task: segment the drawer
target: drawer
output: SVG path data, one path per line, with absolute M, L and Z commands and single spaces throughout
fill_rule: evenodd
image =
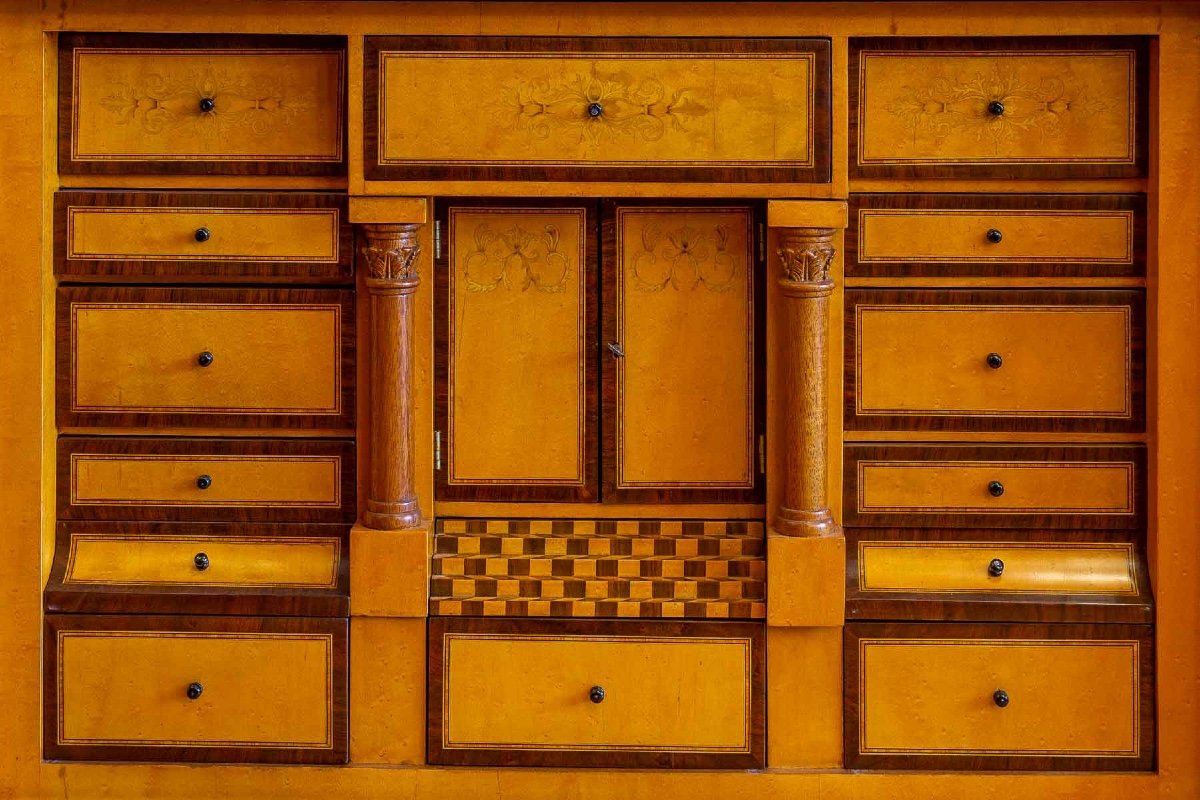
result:
M 353 283 L 353 250 L 345 196 L 332 194 L 254 193 L 223 194 L 88 192 L 58 192 L 55 196 L 55 270 L 58 277 L 77 280 L 120 280 L 139 281 L 164 279 L 190 281 L 241 280 L 342 283 Z
M 113 519 L 311 522 L 353 522 L 357 515 L 354 443 L 348 440 L 260 439 L 177 439 L 60 437 L 58 444 L 58 515 L 60 519 Z
M 853 624 L 846 626 L 846 706 L 845 749 L 848 768 L 917 769 L 1150 770 L 1154 761 L 1153 651 L 1149 626 L 902 624 Z
M 298 524 L 220 524 L 76 521 L 59 523 L 55 555 L 45 593 L 49 612 L 225 614 L 337 616 L 348 613 L 348 525 Z
M 1145 450 L 1142 446 L 1076 447 L 961 445 L 846 445 L 845 449 L 844 506 L 847 526 L 940 526 L 1091 528 L 1139 528 L 1145 517 Z
M 1145 428 L 1145 299 L 1142 291 L 989 291 L 847 290 L 846 350 L 848 363 L 845 417 L 846 429 L 1025 430 L 1142 432 Z
M 912 177 L 1085 178 L 1145 176 L 1148 133 L 1148 39 L 1136 37 L 920 38 L 850 39 L 849 65 L 851 177 Z
M 372 180 L 535 180 L 781 182 L 828 182 L 830 178 L 830 42 L 826 39 L 395 37 L 365 37 L 365 176 Z M 419 109 L 412 105 L 412 87 L 437 85 L 441 91 L 423 94 Z
M 59 46 L 59 173 L 83 173 L 285 175 L 344 175 L 346 168 L 345 127 L 345 41 L 343 37 L 63 34 Z
M 248 761 L 345 763 L 347 749 L 346 700 L 347 621 L 242 617 L 195 619 L 184 617 L 48 616 L 45 661 L 46 700 L 45 755 L 48 759 L 128 761 Z
M 847 237 L 846 277 L 918 277 L 934 276 L 997 277 L 1139 277 L 1145 274 L 1145 196 L 1138 195 L 855 194 L 850 197 L 850 230 Z
M 58 421 L 60 426 L 125 426 L 349 428 L 353 423 L 353 351 L 354 345 L 353 292 L 336 290 L 93 288 L 59 288 L 57 344 Z
M 851 619 L 905 619 L 1002 621 L 1150 623 L 1153 607 L 1145 561 L 1133 536 L 1117 541 L 1111 532 L 1100 540 L 1095 533 L 1070 532 L 1048 535 L 1037 530 L 889 529 L 853 529 L 847 533 L 847 617 Z
M 764 762 L 763 719 L 764 627 L 748 623 L 556 621 L 455 619 L 430 619 L 429 674 L 429 759 L 432 764 L 763 768 Z

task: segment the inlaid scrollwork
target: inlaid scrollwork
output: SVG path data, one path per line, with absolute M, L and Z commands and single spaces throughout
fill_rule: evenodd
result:
M 1086 84 L 1072 79 L 1050 75 L 1029 79 L 1023 77 L 1011 66 L 995 64 L 990 72 L 979 71 L 955 77 L 934 74 L 925 84 L 905 86 L 907 93 L 885 104 L 885 108 L 900 119 L 915 141 L 932 140 L 936 145 L 952 134 L 963 129 L 973 130 L 979 140 L 988 141 L 996 151 L 1029 131 L 1047 139 L 1060 136 L 1066 119 L 1084 120 L 1093 115 L 1115 111 L 1116 106 L 1091 92 Z M 1000 114 L 988 107 L 999 102 Z
M 627 136 L 647 142 L 658 141 L 669 131 L 683 133 L 689 131 L 688 125 L 710 114 L 710 107 L 697 98 L 697 90 L 685 87 L 669 89 L 660 81 L 652 77 L 637 78 L 625 72 L 605 72 L 594 66 L 590 73 L 522 81 L 506 85 L 493 109 L 496 119 L 510 130 L 526 130 L 534 139 L 545 140 L 559 132 L 578 135 L 579 141 L 594 146 L 609 137 Z
M 658 292 L 669 286 L 677 290 L 690 290 L 702 286 L 710 291 L 723 292 L 732 288 L 738 275 L 738 262 L 729 250 L 730 232 L 726 225 L 717 225 L 709 231 L 687 225 L 665 230 L 655 223 L 649 223 L 641 230 L 641 249 L 633 256 L 630 271 L 632 289 L 642 292 Z
M 563 291 L 572 270 L 570 257 L 560 251 L 561 235 L 556 225 L 545 224 L 540 231 L 531 231 L 517 224 L 503 230 L 497 230 L 487 223 L 481 223 L 473 232 L 474 248 L 461 258 L 462 272 L 466 287 L 470 292 L 491 292 L 502 286 L 507 289 L 515 288 L 522 292 L 532 289 L 542 292 L 554 293 Z
M 233 135 L 264 135 L 274 133 L 300 121 L 302 114 L 314 108 L 315 100 L 311 92 L 292 94 L 275 80 L 215 71 L 193 72 L 182 75 L 150 74 L 136 84 L 112 81 L 107 95 L 99 103 L 115 116 L 118 124 L 139 126 L 148 135 L 159 135 L 187 127 L 199 133 L 223 139 Z M 212 111 L 202 111 L 200 105 L 203 100 L 213 100 Z

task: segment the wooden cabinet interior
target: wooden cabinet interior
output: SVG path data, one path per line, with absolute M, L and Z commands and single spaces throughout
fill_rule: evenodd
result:
M 743 201 L 509 200 L 470 199 L 440 202 L 437 210 L 436 297 L 437 497 L 445 500 L 606 502 L 611 503 L 758 502 L 763 494 L 764 319 L 763 204 Z

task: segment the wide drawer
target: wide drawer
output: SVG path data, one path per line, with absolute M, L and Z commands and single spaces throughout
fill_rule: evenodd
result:
M 846 349 L 848 362 L 845 419 L 847 429 L 1040 430 L 1141 432 L 1145 426 L 1145 352 L 1144 295 L 1139 291 L 1005 291 L 1001 290 L 945 291 L 851 290 L 846 291 Z
M 705 623 L 481 620 L 463 619 L 430 619 L 429 670 L 429 759 L 433 764 L 762 768 L 764 758 L 763 724 L 764 628 L 750 623 Z
M 1032 276 L 1131 277 L 1145 275 L 1145 197 L 1140 195 L 1015 195 L 953 194 L 855 194 L 850 197 L 850 230 L 847 236 L 846 276 L 851 277 L 900 277 L 955 276 L 1002 278 Z
M 847 530 L 847 618 L 857 620 L 940 620 L 1151 623 L 1153 608 L 1146 564 L 1133 532 L 1126 536 L 1110 532 L 1101 537 L 1093 532 L 986 529 L 862 529 Z
M 1149 626 L 1130 626 L 902 624 L 853 624 L 846 626 L 846 713 L 845 746 L 848 768 L 923 769 L 1034 769 L 1145 770 L 1154 767 L 1153 654 Z
M 254 761 L 340 763 L 346 759 L 346 620 L 223 618 L 84 616 L 48 615 L 45 659 L 47 694 L 46 758 L 92 760 Z
M 345 39 L 336 37 L 203 36 L 63 34 L 59 44 L 59 172 L 64 173 L 173 173 L 262 175 L 337 175 L 345 173 Z
M 332 194 L 254 193 L 222 194 L 89 192 L 58 192 L 55 196 L 55 271 L 59 277 L 80 280 L 251 280 L 302 282 L 351 283 L 353 276 L 353 251 L 345 196 Z
M 59 523 L 55 555 L 45 593 L 47 610 L 60 612 L 228 614 L 338 616 L 348 613 L 348 525 L 107 522 L 76 521 Z
M 63 426 L 185 426 L 349 428 L 353 423 L 353 293 L 338 290 L 83 288 L 59 288 L 57 346 L 58 425 Z
M 844 499 L 845 523 L 852 526 L 940 526 L 1092 528 L 1139 528 L 1145 516 L 1145 450 L 1140 446 L 1085 447 L 1079 446 L 1041 447 L 1037 446 L 854 444 L 845 446 Z
M 287 439 L 177 439 L 60 437 L 58 444 L 58 514 L 60 519 L 236 520 L 314 522 L 353 522 L 356 517 L 355 450 L 352 441 Z
M 828 181 L 830 177 L 830 42 L 822 39 L 395 37 L 368 37 L 365 48 L 365 172 L 368 179 L 764 181 Z M 413 86 L 438 86 L 413 106 Z
M 1040 177 L 1128 177 L 1145 175 L 1148 132 L 1148 39 L 1134 37 L 918 38 L 850 39 L 850 143 L 851 175 L 857 177 L 907 176 L 912 177 L 984 176 L 1005 178 Z

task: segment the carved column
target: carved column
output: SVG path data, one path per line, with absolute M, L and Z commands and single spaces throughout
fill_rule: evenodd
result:
M 422 520 L 414 485 L 413 446 L 413 294 L 419 286 L 417 262 L 420 251 L 417 224 L 366 224 L 359 226 L 362 235 L 361 262 L 367 269 L 366 285 L 370 296 L 371 320 L 370 408 L 371 414 L 370 477 L 363 524 L 370 528 L 391 530 L 418 527 Z
M 827 498 L 827 363 L 828 303 L 834 285 L 828 273 L 836 251 L 831 241 L 837 230 L 832 228 L 780 228 L 779 233 L 779 254 L 782 270 L 784 344 L 782 350 L 784 381 L 784 396 L 781 410 L 784 421 L 785 468 L 780 508 L 777 515 L 776 529 L 779 534 L 794 536 L 822 536 L 836 532 Z

